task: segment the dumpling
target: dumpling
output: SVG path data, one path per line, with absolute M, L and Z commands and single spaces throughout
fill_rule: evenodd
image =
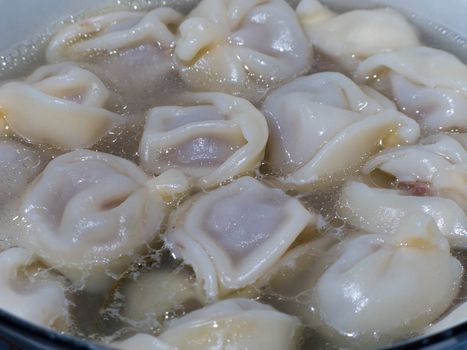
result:
M 465 213 L 453 200 L 439 197 L 421 196 L 413 196 L 403 191 L 377 188 L 371 188 L 362 183 L 350 181 L 343 189 L 338 204 L 338 212 L 340 216 L 353 226 L 371 232 L 394 233 L 398 231 L 404 219 L 412 215 L 428 215 L 435 221 L 439 229 L 448 240 L 453 247 L 467 249 L 467 217 Z
M 49 159 L 48 155 L 39 152 L 28 146 L 12 140 L 2 139 L 0 143 L 0 205 L 2 205 L 12 198 L 20 194 L 26 187 L 42 170 Z
M 180 25 L 175 50 L 181 77 L 189 87 L 198 91 L 215 91 L 233 94 L 256 102 L 267 92 L 268 88 L 306 72 L 311 64 L 312 51 L 295 13 L 291 7 L 283 0 L 202 0 Z
M 270 306 L 252 300 L 239 298 L 222 301 L 190 313 L 183 317 L 169 322 L 168 329 L 160 335 L 158 339 L 175 347 L 179 350 L 192 350 L 237 349 L 254 350 L 261 349 L 276 350 L 288 350 L 299 349 L 302 332 L 301 324 L 297 318 L 277 311 Z
M 356 168 L 370 155 L 385 147 L 416 142 L 419 136 L 419 128 L 416 122 L 391 108 L 384 107 L 376 100 L 363 92 L 356 84 L 340 73 L 324 72 L 299 78 L 277 89 L 266 98 L 262 110 L 268 122 L 270 134 L 267 149 L 266 160 L 276 172 L 284 176 L 281 181 L 291 188 L 306 189 L 331 176 L 335 177 L 352 168 Z
M 128 280 L 120 283 L 125 283 L 118 291 L 119 299 L 123 295 L 125 299 L 125 304 L 122 311 L 122 316 L 131 320 L 141 321 L 152 319 L 158 321 L 162 321 L 167 314 L 194 305 L 199 306 L 205 302 L 204 292 L 196 282 L 192 274 L 186 269 L 179 268 L 173 271 L 166 269 L 157 269 L 141 273 L 136 279 L 128 278 Z
M 93 145 L 112 128 L 117 125 L 123 123 L 124 118 L 106 109 L 106 105 L 109 100 L 109 92 L 99 78 L 90 72 L 77 67 L 71 63 L 42 66 L 22 82 L 11 82 L 0 86 L 0 115 L 4 116 L 9 126 L 13 131 L 29 141 L 35 143 L 47 143 L 65 149 L 85 148 Z
M 358 80 L 374 87 L 387 96 L 394 99 L 398 106 L 408 115 L 418 120 L 422 127 L 430 132 L 439 130 L 464 132 L 467 128 L 467 118 L 464 112 L 467 108 L 467 66 L 454 56 L 444 51 L 426 47 L 414 47 L 392 52 L 375 55 L 363 61 L 354 74 Z
M 269 188 L 251 177 L 243 177 L 227 185 L 205 194 L 201 194 L 186 201 L 171 214 L 164 240 L 176 257 L 181 258 L 194 269 L 197 279 L 202 283 L 208 299 L 215 299 L 230 292 L 251 285 L 275 264 L 301 234 L 305 237 L 314 233 L 319 219 L 318 215 L 308 212 L 299 201 L 286 195 L 281 190 Z
M 30 251 L 22 248 L 10 248 L 0 253 L 0 308 L 9 312 L 19 317 L 38 325 L 57 328 L 62 330 L 68 321 L 69 304 L 66 298 L 64 285 L 56 279 L 43 273 L 39 267 L 33 267 L 37 260 Z M 28 274 L 28 269 L 35 270 L 34 273 Z
M 22 232 L 17 238 L 18 244 L 30 248 L 48 265 L 52 266 L 73 281 L 84 286 L 88 291 L 98 291 L 107 287 L 112 281 L 111 277 L 125 269 L 132 255 L 140 251 L 158 236 L 160 226 L 169 209 L 167 203 L 172 195 L 184 192 L 189 186 L 183 177 L 173 170 L 156 178 L 149 177 L 130 161 L 108 154 L 83 150 L 78 150 L 58 157 L 52 161 L 31 185 L 19 203 L 19 213 Z
M 353 71 L 358 65 L 359 61 L 376 54 L 419 45 L 418 35 L 414 27 L 399 13 L 389 8 L 350 11 L 340 14 L 335 13 L 322 5 L 318 0 L 302 0 L 299 4 L 296 11 L 307 35 L 314 47 L 335 61 L 347 71 Z
M 435 134 L 421 140 L 417 145 L 404 146 L 392 149 L 388 149 L 373 157 L 367 162 L 363 168 L 363 173 L 368 174 L 377 169 L 392 175 L 401 183 L 418 181 L 423 182 L 432 182 L 434 176 L 441 171 L 451 167 L 456 164 L 467 163 L 467 151 L 460 142 L 450 135 L 446 134 Z
M 426 329 L 423 333 L 430 335 L 441 332 L 461 324 L 467 322 L 467 302 L 464 302 L 458 306 L 453 310 L 449 312 L 446 316 L 435 322 Z
M 174 168 L 182 170 L 187 175 L 195 178 L 197 185 L 203 188 L 214 187 L 227 180 L 239 175 L 254 171 L 263 159 L 264 151 L 268 136 L 267 124 L 263 115 L 252 105 L 246 100 L 219 93 L 196 93 L 184 95 L 179 101 L 181 106 L 156 107 L 149 112 L 140 145 L 140 155 L 141 163 L 146 172 L 153 174 L 158 174 L 168 169 Z
M 163 7 L 148 12 L 125 11 L 115 12 L 84 19 L 66 26 L 57 33 L 51 40 L 47 48 L 46 54 L 48 62 L 57 62 L 67 60 L 86 62 L 91 64 L 91 68 L 123 95 L 134 97 L 144 93 L 147 96 L 152 96 L 160 84 L 174 69 L 171 54 L 175 40 L 174 32 L 183 16 L 171 8 Z
M 163 342 L 157 338 L 148 334 L 139 333 L 125 340 L 121 341 L 112 342 L 109 346 L 114 349 L 131 350 L 181 350 L 174 347 Z
M 363 174 L 369 174 L 378 169 L 394 177 L 398 187 L 408 190 L 417 195 L 435 195 L 453 199 L 467 212 L 467 150 L 457 139 L 445 134 L 436 134 L 421 140 L 419 145 L 408 146 L 386 150 L 369 160 L 363 168 Z
M 314 312 L 313 322 L 319 332 L 345 348 L 373 348 L 404 337 L 419 331 L 440 316 L 452 303 L 459 290 L 463 274 L 462 264 L 450 254 L 449 244 L 430 217 L 422 215 L 408 217 L 393 235 L 371 233 L 343 242 L 337 248 L 337 258 L 321 276 L 311 292 L 311 302 Z

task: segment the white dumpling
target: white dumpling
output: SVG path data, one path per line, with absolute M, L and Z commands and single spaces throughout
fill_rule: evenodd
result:
M 410 190 L 415 194 L 424 195 L 435 195 L 454 199 L 463 209 L 467 211 L 467 151 L 461 143 L 453 137 L 445 134 L 436 134 L 422 139 L 418 145 L 407 146 L 386 150 L 369 160 L 363 168 L 363 174 L 369 174 L 378 169 L 393 176 L 396 180 L 398 187 Z
M 157 338 L 148 334 L 139 333 L 125 340 L 110 343 L 109 346 L 114 349 L 131 350 L 181 350 L 174 347 L 163 342 Z
M 237 95 L 257 102 L 266 92 L 268 88 L 306 72 L 311 64 L 311 48 L 293 9 L 284 0 L 202 0 L 180 25 L 175 48 L 175 55 L 179 62 L 180 75 L 189 87 L 198 91 L 218 91 Z
M 174 70 L 171 54 L 175 40 L 174 30 L 182 19 L 182 15 L 170 8 L 163 7 L 147 12 L 123 11 L 110 13 L 84 19 L 64 27 L 52 38 L 47 48 L 46 54 L 48 62 L 55 62 L 67 60 L 91 62 L 90 68 L 123 95 L 134 98 L 140 95 L 151 96 L 155 93 L 157 87 L 170 72 Z
M 20 194 L 26 187 L 45 166 L 50 157 L 16 141 L 3 139 L 5 140 L 0 140 L 0 202 L 3 204 L 8 200 Z
M 442 318 L 438 320 L 428 327 L 424 332 L 425 334 L 430 335 L 444 331 L 461 324 L 467 322 L 467 302 L 464 302 L 455 308 Z
M 302 0 L 299 4 L 296 11 L 307 35 L 314 47 L 334 60 L 346 70 L 351 71 L 355 69 L 360 61 L 375 54 L 419 45 L 418 35 L 414 27 L 399 13 L 389 8 L 379 9 L 364 9 L 350 11 L 340 14 L 334 12 L 325 7 L 317 0 Z
M 0 253 L 0 308 L 35 324 L 48 327 L 61 328 L 67 324 L 68 320 L 68 310 L 69 304 L 66 298 L 64 285 L 56 279 L 50 278 L 48 279 L 40 274 L 40 269 L 34 274 L 28 275 L 26 270 L 37 261 L 30 251 L 22 248 L 10 248 Z
M 343 242 L 337 248 L 337 258 L 320 277 L 311 294 L 311 301 L 314 318 L 313 322 L 319 332 L 343 347 L 373 348 L 404 337 L 411 333 L 419 331 L 441 315 L 451 304 L 459 291 L 463 274 L 462 264 L 450 254 L 449 244 L 430 217 L 422 215 L 415 215 L 404 221 L 393 235 L 371 233 Z
M 48 265 L 52 266 L 73 281 L 82 282 L 87 290 L 102 290 L 112 282 L 110 274 L 122 272 L 133 255 L 143 249 L 152 240 L 157 237 L 161 223 L 168 211 L 167 201 L 170 194 L 186 190 L 183 180 L 174 170 L 157 178 L 148 177 L 141 169 L 129 161 L 109 154 L 82 150 L 78 150 L 58 157 L 52 161 L 31 185 L 19 203 L 19 213 L 22 232 L 17 238 L 18 244 L 29 247 Z
M 419 128 L 416 122 L 393 109 L 381 106 L 377 101 L 362 91 L 356 84 L 340 73 L 324 72 L 296 79 L 276 90 L 267 97 L 263 105 L 262 110 L 268 122 L 270 134 L 267 148 L 266 161 L 280 174 L 285 176 L 281 180 L 288 186 L 294 188 L 309 188 L 319 181 L 359 166 L 370 155 L 385 147 L 416 142 L 419 136 Z
M 467 217 L 465 213 L 453 200 L 439 197 L 421 196 L 413 196 L 398 190 L 371 188 L 364 184 L 351 181 L 343 189 L 338 206 L 339 215 L 352 225 L 369 232 L 375 232 L 394 233 L 398 231 L 402 221 L 409 216 L 426 214 L 432 218 L 453 247 L 467 249 Z
M 467 66 L 454 56 L 444 51 L 426 47 L 414 47 L 392 52 L 375 55 L 363 61 L 359 66 L 355 73 L 357 79 L 376 88 L 387 96 L 394 99 L 401 110 L 408 115 L 418 120 L 422 127 L 430 131 L 444 130 L 449 131 L 465 131 L 467 127 L 467 118 L 465 114 L 467 107 Z
M 181 318 L 169 322 L 168 329 L 157 338 L 175 347 L 179 350 L 193 350 L 237 349 L 254 350 L 260 349 L 277 350 L 290 350 L 299 349 L 302 332 L 301 324 L 297 318 L 277 311 L 270 306 L 252 300 L 239 298 L 222 301 L 192 312 Z
M 164 237 L 166 243 L 171 251 L 177 256 L 193 267 L 197 278 L 203 286 L 208 298 L 213 299 L 252 284 L 274 265 L 302 233 L 306 235 L 314 233 L 317 224 L 318 216 L 307 211 L 299 201 L 284 194 L 281 190 L 270 188 L 250 177 L 242 177 L 228 185 L 190 199 L 182 204 L 169 218 L 168 229 Z
M 404 146 L 392 149 L 385 150 L 368 161 L 363 168 L 363 173 L 368 174 L 376 169 L 379 169 L 394 176 L 400 182 L 431 182 L 436 173 L 451 167 L 455 164 L 467 163 L 467 151 L 462 144 L 448 134 L 435 134 L 421 140 L 417 145 Z
M 179 269 L 172 271 L 165 269 L 161 270 L 157 269 L 148 272 L 144 272 L 134 280 L 127 281 L 125 285 L 119 290 L 119 295 L 124 295 L 125 299 L 125 304 L 121 315 L 128 319 L 140 321 L 149 319 L 158 320 L 163 320 L 167 313 L 175 311 L 173 309 L 184 307 L 186 303 L 190 303 L 203 304 L 205 300 L 204 293 L 195 280 L 192 274 L 185 269 Z
M 153 174 L 158 174 L 168 169 L 174 168 L 179 169 L 189 176 L 196 178 L 197 185 L 203 188 L 214 187 L 227 180 L 239 175 L 254 171 L 263 159 L 264 151 L 268 137 L 268 129 L 264 116 L 251 104 L 243 99 L 219 93 L 196 93 L 183 95 L 179 100 L 180 106 L 173 106 L 157 107 L 149 111 L 143 135 L 140 144 L 140 156 L 142 165 L 146 172 Z
M 106 105 L 109 100 L 109 91 L 95 74 L 69 63 L 42 66 L 22 82 L 11 82 L 0 86 L 0 115 L 4 115 L 8 125 L 13 131 L 32 143 L 47 143 L 65 149 L 85 148 L 93 145 L 113 127 L 123 122 L 124 118 L 106 109 Z

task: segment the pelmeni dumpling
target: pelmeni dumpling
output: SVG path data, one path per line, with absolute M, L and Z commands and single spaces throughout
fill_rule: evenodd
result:
M 47 143 L 65 149 L 85 148 L 93 145 L 113 127 L 124 122 L 124 118 L 106 109 L 109 98 L 109 92 L 99 78 L 91 72 L 80 68 L 71 63 L 63 63 L 44 66 L 32 73 L 25 81 L 11 82 L 0 86 L 0 114 L 4 116 L 9 126 L 15 132 L 29 141 L 35 143 Z
M 407 217 L 393 235 L 371 233 L 343 242 L 337 248 L 337 259 L 321 276 L 311 293 L 314 316 L 313 322 L 320 333 L 344 347 L 373 348 L 419 331 L 437 318 L 450 306 L 460 287 L 463 274 L 462 264 L 450 254 L 449 244 L 430 217 L 421 215 Z
M 268 129 L 264 116 L 252 105 L 247 100 L 219 93 L 194 93 L 185 95 L 179 100 L 180 106 L 156 107 L 149 112 L 140 146 L 140 156 L 142 165 L 146 172 L 153 174 L 158 174 L 168 169 L 176 168 L 182 170 L 186 174 L 197 179 L 196 184 L 203 188 L 214 187 L 227 180 L 239 175 L 254 171 L 263 159 L 264 151 L 268 137 Z
M 190 199 L 181 205 L 170 217 L 167 232 L 164 239 L 170 250 L 177 256 L 193 267 L 197 278 L 202 284 L 208 298 L 213 299 L 254 283 L 258 279 L 280 259 L 300 234 L 306 235 L 314 233 L 319 217 L 307 211 L 299 201 L 284 194 L 281 190 L 269 188 L 251 177 L 243 177 L 228 185 Z
M 467 322 L 467 302 L 464 302 L 458 306 L 453 310 L 449 312 L 446 316 L 435 322 L 426 329 L 423 333 L 430 335 L 441 332 L 461 324 Z
M 386 150 L 369 160 L 363 168 L 363 174 L 369 174 L 377 169 L 391 175 L 396 179 L 398 187 L 410 189 L 416 194 L 426 195 L 430 194 L 454 199 L 467 212 L 467 151 L 462 144 L 455 138 L 445 134 L 435 134 L 420 141 L 418 145 L 407 146 Z
M 156 178 L 147 177 L 141 169 L 129 161 L 109 154 L 82 150 L 78 150 L 58 157 L 52 161 L 32 184 L 21 199 L 19 208 L 20 224 L 23 231 L 17 239 L 19 245 L 27 246 L 50 266 L 52 266 L 73 281 L 81 281 L 87 290 L 102 290 L 112 281 L 109 274 L 122 272 L 133 255 L 141 250 L 157 236 L 161 224 L 168 211 L 167 202 L 171 194 L 185 191 L 188 186 L 183 177 L 173 170 Z
M 463 134 L 452 135 L 440 134 L 435 134 L 422 140 L 420 145 L 402 147 L 384 152 L 371 159 L 363 168 L 363 173 L 369 174 L 376 169 L 380 170 L 395 177 L 399 187 L 406 188 L 415 194 L 440 196 L 452 199 L 467 212 L 467 193 L 465 185 L 467 178 L 467 152 L 463 140 L 467 136 Z
M 90 68 L 94 71 L 123 95 L 133 98 L 142 94 L 146 96 L 153 96 L 157 88 L 166 76 L 174 69 L 172 60 L 170 56 L 175 40 L 174 30 L 182 20 L 182 15 L 170 8 L 162 7 L 149 12 L 119 11 L 84 19 L 75 23 L 67 25 L 52 38 L 47 48 L 46 54 L 48 62 L 55 62 L 67 60 L 91 62 Z
M 192 274 L 186 269 L 177 269 L 173 271 L 166 269 L 155 269 L 155 270 L 144 272 L 139 275 L 137 279 L 126 281 L 124 286 L 119 289 L 119 295 L 125 296 L 125 304 L 122 313 L 123 317 L 139 321 L 150 319 L 163 320 L 167 313 L 174 311 L 174 309 L 183 307 L 188 303 L 200 305 L 204 304 L 205 300 L 203 289 L 196 282 Z
M 360 61 L 375 54 L 420 45 L 415 28 L 399 13 L 389 8 L 381 9 L 356 10 L 338 14 L 325 7 L 317 0 L 302 0 L 299 4 L 296 11 L 307 35 L 314 47 L 334 60 L 347 71 L 351 71 L 355 69 Z
M 421 196 L 413 196 L 398 190 L 371 188 L 362 183 L 350 181 L 343 189 L 338 205 L 339 215 L 352 225 L 369 232 L 379 232 L 392 234 L 398 231 L 403 220 L 409 216 L 426 214 L 432 218 L 453 247 L 467 249 L 467 217 L 465 213 L 453 200 L 439 197 Z
M 319 181 L 359 166 L 365 158 L 384 147 L 416 142 L 420 131 L 416 122 L 393 109 L 386 108 L 361 90 L 357 85 L 340 73 L 324 72 L 296 79 L 273 92 L 266 99 L 262 109 L 268 122 L 270 133 L 267 150 L 266 161 L 280 174 L 285 176 L 281 180 L 289 187 L 303 189 L 311 188 Z
M 400 108 L 408 115 L 417 119 L 422 127 L 430 131 L 442 130 L 447 131 L 467 131 L 467 120 L 465 113 L 467 106 L 467 66 L 454 56 L 444 51 L 426 47 L 414 47 L 392 52 L 375 55 L 367 59 L 361 63 L 355 73 L 357 79 L 374 87 L 387 96 L 394 99 Z
M 180 75 L 189 87 L 198 91 L 216 91 L 230 93 L 257 102 L 266 92 L 268 88 L 306 72 L 311 64 L 311 48 L 294 11 L 284 0 L 202 0 L 199 4 L 180 25 L 175 50 L 175 55 L 179 62 Z
M 121 341 L 112 342 L 109 346 L 114 349 L 131 350 L 181 350 L 174 347 L 163 342 L 159 339 L 151 335 L 142 333 L 139 333 L 129 338 Z
M 431 182 L 435 174 L 456 164 L 467 163 L 467 151 L 461 143 L 455 138 L 447 134 L 434 134 L 423 139 L 416 145 L 404 146 L 392 149 L 388 149 L 373 157 L 367 162 L 363 168 L 363 173 L 368 174 L 376 169 L 379 169 L 394 176 L 400 182 Z
M 40 268 L 36 268 L 37 272 L 30 275 L 26 272 L 37 260 L 30 251 L 22 248 L 10 248 L 0 253 L 0 307 L 5 310 L 21 318 L 42 326 L 58 328 L 64 327 L 68 321 L 68 310 L 69 304 L 66 298 L 64 285 L 56 279 L 41 276 Z
M 277 311 L 270 306 L 251 300 L 238 298 L 219 302 L 190 313 L 183 317 L 169 322 L 168 329 L 160 335 L 158 339 L 181 350 L 245 349 L 250 350 L 263 349 L 276 350 L 291 350 L 299 348 L 302 332 L 301 324 L 297 318 Z
M 2 139 L 0 143 L 0 205 L 4 204 L 10 199 L 20 194 L 26 187 L 45 166 L 49 158 L 47 154 L 42 154 L 30 147 L 9 139 Z

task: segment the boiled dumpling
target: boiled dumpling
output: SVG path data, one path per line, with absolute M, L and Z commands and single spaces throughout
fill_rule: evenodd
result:
M 122 341 L 113 342 L 108 345 L 114 349 L 131 350 L 181 350 L 174 347 L 163 342 L 157 338 L 148 334 L 140 333 Z
M 267 97 L 262 109 L 268 122 L 270 133 L 267 150 L 266 160 L 276 172 L 285 176 L 281 179 L 288 187 L 305 189 L 330 176 L 340 175 L 345 171 L 356 167 L 363 162 L 365 158 L 383 147 L 416 142 L 419 136 L 419 128 L 416 122 L 395 110 L 384 107 L 376 100 L 366 94 L 350 79 L 339 73 L 325 72 L 296 79 L 290 83 L 279 88 Z
M 168 210 L 166 203 L 169 196 L 186 190 L 176 174 L 164 174 L 157 178 L 151 178 L 130 161 L 108 154 L 83 150 L 78 150 L 58 157 L 49 163 L 41 175 L 34 181 L 20 201 L 21 234 L 17 238 L 18 244 L 29 247 L 44 261 L 72 280 L 83 284 L 89 290 L 103 290 L 112 280 L 109 275 L 122 272 L 134 254 L 142 249 L 157 236 L 161 224 Z
M 408 217 L 393 235 L 381 234 L 367 234 L 341 243 L 337 248 L 337 258 L 322 275 L 311 292 L 311 301 L 314 318 L 312 322 L 320 333 L 344 347 L 373 348 L 376 344 L 380 346 L 418 331 L 440 316 L 451 304 L 460 287 L 463 271 L 461 263 L 450 254 L 449 244 L 430 217 L 422 215 Z
M 408 146 L 387 150 L 372 158 L 363 168 L 363 174 L 369 174 L 377 169 L 391 175 L 396 179 L 398 187 L 410 190 L 415 194 L 424 195 L 433 195 L 451 198 L 457 202 L 467 212 L 467 151 L 462 144 L 455 138 L 445 134 L 435 134 L 420 141 L 419 145 Z
M 419 41 L 414 27 L 400 14 L 390 8 L 380 9 L 358 10 L 350 11 L 340 14 L 335 13 L 322 5 L 318 0 L 302 0 L 297 7 L 297 13 L 307 35 L 314 47 L 335 61 L 346 70 L 351 71 L 355 69 L 360 61 L 375 54 L 419 45 Z
M 267 125 L 263 115 L 252 105 L 246 100 L 219 93 L 196 93 L 184 95 L 179 101 L 182 106 L 156 107 L 149 112 L 140 146 L 140 155 L 143 168 L 149 173 L 158 174 L 167 169 L 176 168 L 181 170 L 186 174 L 197 179 L 197 185 L 203 188 L 215 187 L 221 183 L 238 175 L 253 171 L 257 168 L 262 160 L 268 136 Z
M 203 0 L 188 16 L 179 27 L 179 35 L 176 42 L 175 55 L 179 62 L 180 75 L 189 87 L 198 91 L 216 91 L 230 93 L 255 101 L 259 100 L 266 92 L 268 88 L 305 72 L 311 66 L 311 48 L 304 34 L 297 17 L 292 8 L 284 0 Z
M 338 209 L 339 215 L 352 225 L 370 232 L 394 233 L 398 231 L 403 220 L 409 216 L 426 214 L 432 218 L 449 241 L 451 245 L 457 248 L 467 248 L 467 217 L 465 213 L 453 200 L 439 197 L 421 196 L 413 196 L 403 191 L 377 188 L 371 188 L 364 184 L 351 181 L 345 186 L 339 200 Z
M 122 288 L 120 288 L 118 294 L 125 296 L 125 304 L 122 311 L 122 316 L 129 319 L 139 321 L 152 319 L 162 321 L 168 312 L 178 311 L 176 309 L 183 308 L 188 304 L 202 305 L 205 302 L 204 293 L 190 272 L 185 269 L 179 269 L 172 271 L 165 269 L 156 269 L 151 271 L 143 272 L 135 279 L 129 279 Z
M 66 149 L 84 148 L 92 146 L 114 126 L 125 121 L 122 117 L 106 109 L 106 105 L 109 100 L 109 92 L 99 78 L 93 74 L 70 63 L 48 65 L 40 68 L 22 82 L 11 82 L 0 86 L 0 115 L 4 116 L 9 126 L 15 132 L 29 141 L 36 143 L 45 143 Z
M 429 335 L 437 333 L 444 331 L 461 324 L 467 322 L 467 302 L 464 302 L 458 306 L 453 310 L 449 312 L 446 316 L 435 322 L 429 327 L 425 331 L 424 333 Z
M 429 131 L 443 130 L 448 131 L 465 131 L 467 127 L 467 120 L 465 113 L 467 106 L 467 66 L 454 56 L 444 51 L 426 47 L 414 47 L 392 52 L 375 55 L 367 59 L 361 63 L 355 73 L 357 79 L 376 88 L 387 96 L 394 99 L 400 108 L 408 115 L 418 120 L 422 127 Z
M 142 45 L 160 46 L 166 48 L 173 45 L 174 37 L 168 26 L 178 24 L 182 17 L 173 9 L 163 7 L 151 11 L 147 13 L 127 11 L 115 12 L 82 20 L 64 27 L 52 38 L 47 48 L 46 56 L 49 62 L 54 62 L 72 59 L 87 59 L 90 55 L 107 54 L 112 54 L 116 51 L 128 49 Z
M 47 161 L 49 160 L 49 156 L 41 153 L 28 146 L 15 141 L 5 139 L 0 141 L 0 199 L 1 205 L 5 204 L 8 200 L 20 194 L 33 179 L 36 175 L 40 173 L 45 166 Z
M 192 312 L 181 318 L 169 322 L 168 329 L 157 338 L 175 347 L 179 350 L 193 350 L 237 349 L 254 350 L 261 349 L 276 350 L 291 350 L 299 348 L 302 332 L 301 324 L 297 318 L 277 311 L 270 306 L 248 299 L 229 299 L 208 306 L 202 309 Z
M 68 310 L 69 304 L 66 298 L 64 285 L 57 279 L 53 279 L 51 276 L 41 275 L 41 269 L 37 267 L 35 273 L 27 274 L 27 268 L 34 269 L 32 265 L 38 261 L 28 250 L 21 248 L 10 248 L 0 253 L 0 274 L 1 278 L 0 283 L 0 307 L 5 310 L 19 317 L 41 326 L 59 328 L 63 328 L 68 323 Z
M 142 101 L 141 95 L 150 98 L 159 90 L 161 83 L 174 69 L 171 54 L 175 39 L 174 31 L 182 19 L 182 15 L 169 8 L 162 7 L 148 12 L 125 11 L 115 12 L 84 19 L 66 26 L 54 36 L 48 46 L 46 53 L 48 62 L 68 60 L 87 62 L 90 68 L 124 96 L 130 99 L 138 98 Z
M 317 224 L 318 216 L 307 211 L 299 201 L 286 195 L 281 190 L 269 188 L 251 177 L 244 177 L 211 192 L 192 198 L 185 202 L 170 216 L 167 232 L 164 239 L 169 248 L 177 257 L 181 258 L 194 269 L 197 279 L 201 281 L 208 298 L 214 299 L 219 296 L 252 284 L 278 261 L 300 234 L 312 234 Z
M 368 161 L 363 168 L 363 173 L 368 174 L 376 169 L 379 169 L 394 176 L 398 182 L 432 182 L 434 176 L 441 171 L 451 167 L 456 164 L 467 163 L 467 151 L 460 142 L 450 135 L 444 134 L 435 134 L 421 140 L 419 144 L 415 145 L 405 146 L 386 150 L 375 156 Z

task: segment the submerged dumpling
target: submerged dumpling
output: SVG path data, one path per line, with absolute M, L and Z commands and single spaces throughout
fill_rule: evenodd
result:
M 16 141 L 4 139 L 0 140 L 0 203 L 4 204 L 8 200 L 20 194 L 26 187 L 45 166 L 48 160 L 48 156 L 39 152 L 28 146 L 22 144 Z
M 325 72 L 296 79 L 273 92 L 265 100 L 262 109 L 268 122 L 270 133 L 267 150 L 266 160 L 276 172 L 285 176 L 281 179 L 288 187 L 305 189 L 330 176 L 341 175 L 344 171 L 358 167 L 367 157 L 384 147 L 416 142 L 419 136 L 419 128 L 416 122 L 386 105 L 382 106 L 379 102 L 364 92 L 348 78 L 339 73 Z
M 146 172 L 153 174 L 158 174 L 168 169 L 175 168 L 180 169 L 186 174 L 197 179 L 198 186 L 205 188 L 214 187 L 225 181 L 242 174 L 253 171 L 257 168 L 262 160 L 268 136 L 267 125 L 263 115 L 252 105 L 246 100 L 219 93 L 196 93 L 184 95 L 179 101 L 180 106 L 156 107 L 149 112 L 140 146 L 140 156 L 142 165 Z
M 154 95 L 156 88 L 174 68 L 170 55 L 175 41 L 174 31 L 182 19 L 182 15 L 170 8 L 162 7 L 149 12 L 123 11 L 115 12 L 84 19 L 64 27 L 52 38 L 47 48 L 46 54 L 48 62 L 56 62 L 66 60 L 91 62 L 90 68 L 94 71 L 123 95 L 133 97 L 141 95 L 148 96 Z
M 277 262 L 297 238 L 301 234 L 305 235 L 312 234 L 317 224 L 318 216 L 307 211 L 299 201 L 286 195 L 281 190 L 269 188 L 251 177 L 244 177 L 213 191 L 190 199 L 182 204 L 170 217 L 167 232 L 164 239 L 173 253 L 193 267 L 197 278 L 201 281 L 208 297 L 214 299 L 229 292 L 252 284 Z
M 122 117 L 106 109 L 109 98 L 109 92 L 99 78 L 91 72 L 80 68 L 71 63 L 64 63 L 44 66 L 38 69 L 22 82 L 11 82 L 0 86 L 0 116 L 3 115 L 12 130 L 29 141 L 35 143 L 47 143 L 65 149 L 85 148 L 93 145 L 113 127 L 125 121 Z
M 293 350 L 299 348 L 302 332 L 301 324 L 297 318 L 277 311 L 270 306 L 248 299 L 229 299 L 211 305 L 190 313 L 183 317 L 169 322 L 168 329 L 160 335 L 158 339 L 175 347 L 179 350 L 192 350 L 237 349 L 254 350 L 261 349 L 276 350 Z
M 176 42 L 175 55 L 179 62 L 180 75 L 189 87 L 198 91 L 218 91 L 237 95 L 257 102 L 266 92 L 268 88 L 305 72 L 311 64 L 311 48 L 294 11 L 284 0 L 203 0 L 188 16 L 179 27 L 179 35 Z
M 341 243 L 337 248 L 337 258 L 321 276 L 311 293 L 314 313 L 314 323 L 320 333 L 345 347 L 371 348 L 402 338 L 422 329 L 438 317 L 450 306 L 460 287 L 463 274 L 463 268 L 460 262 L 451 255 L 449 245 L 432 220 L 424 215 L 415 215 L 404 221 L 393 235 L 370 233 Z
M 128 281 L 120 282 L 125 284 L 117 291 L 120 297 L 123 295 L 125 299 L 125 304 L 122 311 L 122 317 L 137 321 L 148 320 L 155 320 L 159 321 L 163 320 L 166 315 L 179 309 L 183 310 L 187 306 L 189 307 L 202 305 L 205 301 L 204 293 L 200 287 L 196 282 L 192 274 L 186 269 L 178 269 L 173 271 L 166 269 L 156 269 L 142 273 L 135 279 L 128 278 Z
M 82 282 L 88 290 L 101 290 L 111 282 L 110 274 L 122 272 L 132 255 L 143 249 L 147 244 L 157 236 L 161 224 L 168 210 L 166 203 L 170 194 L 184 191 L 188 185 L 183 183 L 183 178 L 172 171 L 157 178 L 151 178 L 130 161 L 108 154 L 83 150 L 78 150 L 58 157 L 52 161 L 32 184 L 20 201 L 21 235 L 17 238 L 18 244 L 29 247 L 44 261 L 72 280 Z
M 392 52 L 375 55 L 367 59 L 361 63 L 355 73 L 357 79 L 374 87 L 387 96 L 394 99 L 398 106 L 408 115 L 416 119 L 422 127 L 430 131 L 442 130 L 447 131 L 459 131 L 463 132 L 467 130 L 467 118 L 465 112 L 467 108 L 467 66 L 454 56 L 444 51 L 426 47 L 414 47 Z
M 64 285 L 56 279 L 46 275 L 42 276 L 39 267 L 34 268 L 32 265 L 38 261 L 28 250 L 21 248 L 10 248 L 0 253 L 0 308 L 9 312 L 19 317 L 41 326 L 52 327 L 60 329 L 65 326 L 68 321 L 68 310 L 69 304 L 66 298 Z M 35 273 L 27 274 L 27 268 L 38 270 Z
M 330 57 L 348 71 L 355 69 L 360 61 L 375 54 L 420 45 L 415 28 L 399 13 L 389 8 L 381 9 L 365 9 L 349 11 L 341 14 L 337 14 L 325 7 L 317 0 L 302 0 L 297 7 L 297 13 L 308 37 L 315 48 Z
M 174 347 L 163 342 L 159 339 L 151 335 L 142 333 L 139 333 L 129 338 L 122 341 L 113 342 L 109 345 L 112 349 L 133 350 L 181 350 Z
M 396 233 L 404 219 L 412 215 L 428 215 L 435 221 L 439 229 L 449 241 L 451 245 L 457 248 L 467 248 L 467 217 L 465 213 L 453 200 L 439 197 L 423 196 L 413 196 L 403 191 L 377 188 L 371 188 L 364 184 L 351 181 L 345 186 L 339 199 L 338 210 L 341 217 L 354 226 L 370 232 Z

